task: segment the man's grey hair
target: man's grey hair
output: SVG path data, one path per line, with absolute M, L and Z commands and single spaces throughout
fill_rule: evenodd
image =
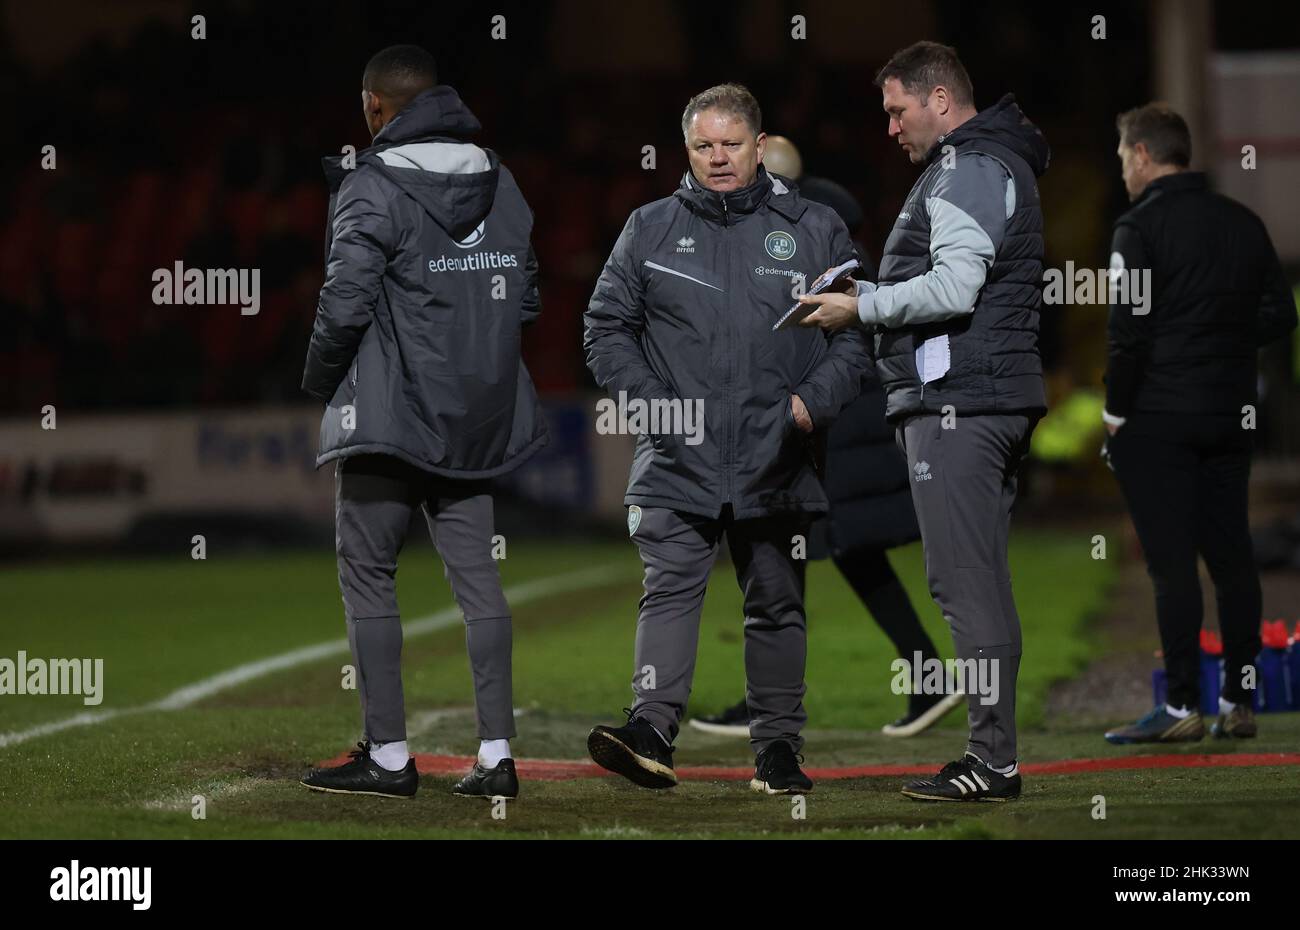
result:
M 737 83 L 724 83 L 710 88 L 692 97 L 685 108 L 682 119 L 682 130 L 684 139 L 688 138 L 689 125 L 694 116 L 706 110 L 715 109 L 743 120 L 750 128 L 756 137 L 761 131 L 761 110 L 757 100 L 745 86 Z
M 1162 165 L 1172 165 L 1182 168 L 1190 167 L 1192 143 L 1188 125 L 1182 116 L 1165 103 L 1153 102 L 1140 107 L 1121 113 L 1116 122 L 1122 144 L 1130 146 L 1143 143 L 1153 161 Z

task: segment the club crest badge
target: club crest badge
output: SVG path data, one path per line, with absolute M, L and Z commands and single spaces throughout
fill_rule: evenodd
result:
M 791 259 L 795 254 L 797 246 L 793 236 L 786 232 L 777 230 L 768 234 L 764 243 L 766 252 L 774 259 L 783 261 Z

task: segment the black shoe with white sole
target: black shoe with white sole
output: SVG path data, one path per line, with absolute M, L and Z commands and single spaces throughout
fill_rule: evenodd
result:
M 801 769 L 802 756 L 796 753 L 788 742 L 780 740 L 767 745 L 756 757 L 756 774 L 749 784 L 752 790 L 768 794 L 804 794 L 813 791 L 813 782 Z
M 1001 802 L 1018 798 L 1021 792 L 1021 779 L 1017 765 L 1009 775 L 998 774 L 972 753 L 967 753 L 964 757 L 943 767 L 937 775 L 908 783 L 902 790 L 903 796 L 924 801 L 982 801 Z
M 690 726 L 702 731 L 722 735 L 749 736 L 750 713 L 746 702 L 743 698 L 741 701 L 717 714 L 692 718 L 689 722 Z
M 399 798 L 409 798 L 415 795 L 420 781 L 414 759 L 409 759 L 407 764 L 401 771 L 390 771 L 377 764 L 370 756 L 370 743 L 360 742 L 357 749 L 350 753 L 349 761 L 341 765 L 315 769 L 302 778 L 300 783 L 310 789 L 323 792 L 347 794 L 357 794 Z
M 470 772 L 456 783 L 453 789 L 454 795 L 491 799 L 502 797 L 513 800 L 518 797 L 519 783 L 513 758 L 508 758 L 500 761 L 495 767 L 488 769 L 476 761 Z
M 630 709 L 623 710 L 628 716 L 628 723 L 622 727 L 597 726 L 590 732 L 587 744 L 590 757 L 603 768 L 625 777 L 641 787 L 660 789 L 674 787 L 678 781 L 672 762 L 673 747 L 663 739 L 649 722 L 632 717 Z

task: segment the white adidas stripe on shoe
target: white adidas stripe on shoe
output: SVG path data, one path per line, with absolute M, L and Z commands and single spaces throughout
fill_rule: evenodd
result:
M 963 796 L 967 794 L 981 790 L 988 791 L 990 786 L 975 772 L 960 775 L 950 780 L 950 782 L 958 787 Z

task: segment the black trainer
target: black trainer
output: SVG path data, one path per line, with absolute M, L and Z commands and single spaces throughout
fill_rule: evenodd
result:
M 1234 738 L 1253 738 L 1257 736 L 1257 725 L 1252 707 L 1246 703 L 1234 704 L 1232 711 L 1226 714 L 1221 714 L 1211 730 L 1212 736 L 1217 739 Z
M 901 791 L 904 796 L 923 801 L 986 801 L 999 802 L 1012 800 L 1020 796 L 1021 788 L 1021 779 L 1018 766 L 1007 776 L 994 771 L 975 755 L 967 753 L 963 758 L 944 766 L 937 775 L 908 783 Z
M 756 774 L 749 784 L 752 790 L 768 794 L 804 794 L 813 791 L 813 782 L 799 767 L 804 758 L 795 752 L 790 744 L 782 739 L 769 744 L 759 753 L 756 760 Z
M 350 761 L 338 766 L 315 769 L 302 778 L 300 783 L 309 789 L 331 793 L 360 794 L 398 798 L 409 798 L 415 795 L 420 781 L 414 759 L 409 759 L 407 765 L 402 770 L 394 772 L 380 766 L 370 758 L 370 743 L 358 742 L 358 749 L 350 752 Z
M 590 757 L 603 768 L 625 777 L 642 787 L 661 789 L 675 786 L 678 780 L 672 762 L 673 747 L 667 744 L 647 721 L 633 718 L 630 709 L 625 708 L 624 713 L 628 715 L 628 723 L 622 727 L 597 726 L 590 732 L 587 743 Z
M 691 718 L 689 725 L 701 731 L 722 735 L 749 737 L 750 714 L 746 702 L 743 698 L 740 702 L 716 714 Z
M 454 795 L 492 799 L 502 797 L 512 800 L 518 798 L 519 784 L 513 758 L 502 759 L 493 769 L 488 769 L 476 761 L 470 772 L 455 784 L 453 791 Z

